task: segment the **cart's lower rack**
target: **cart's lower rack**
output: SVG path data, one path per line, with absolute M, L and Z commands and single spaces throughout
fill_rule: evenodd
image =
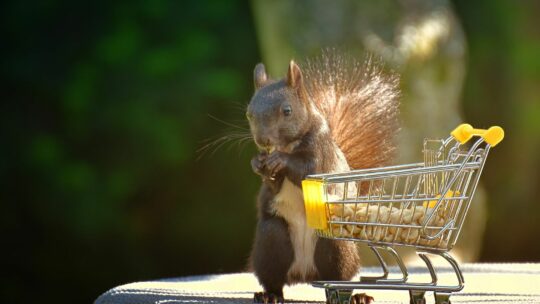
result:
M 312 283 L 313 287 L 324 288 L 326 293 L 327 303 L 336 304 L 350 303 L 351 296 L 354 289 L 408 290 L 410 297 L 410 303 L 415 304 L 425 304 L 425 292 L 429 291 L 434 292 L 435 300 L 435 304 L 450 304 L 449 298 L 452 292 L 458 292 L 464 288 L 464 278 L 458 264 L 448 252 L 432 251 L 417 251 L 418 256 L 425 262 L 431 278 L 431 282 L 422 283 L 418 282 L 409 282 L 407 268 L 397 253 L 392 247 L 384 246 L 370 245 L 378 260 L 383 271 L 383 275 L 375 277 L 361 277 L 359 281 L 317 281 Z M 436 271 L 428 255 L 436 255 L 441 257 L 449 263 L 455 273 L 458 284 L 451 286 L 438 284 L 438 279 Z M 389 253 L 396 261 L 402 274 L 402 278 L 394 279 L 388 279 L 389 272 L 387 265 L 379 251 L 383 250 Z

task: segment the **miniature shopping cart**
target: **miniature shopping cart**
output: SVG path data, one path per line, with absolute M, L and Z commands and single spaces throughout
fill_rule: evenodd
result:
M 379 261 L 384 275 L 376 277 L 361 277 L 359 281 L 315 281 L 312 286 L 325 288 L 327 302 L 333 304 L 349 303 L 353 289 L 383 289 L 408 290 L 412 304 L 425 303 L 425 292 L 434 291 L 436 304 L 449 303 L 450 294 L 464 288 L 464 278 L 457 262 L 448 253 L 457 241 L 490 148 L 498 144 L 505 137 L 501 127 L 492 127 L 487 130 L 475 129 L 467 124 L 462 124 L 451 132 L 451 136 L 444 140 L 424 140 L 424 162 L 420 163 L 351 171 L 344 173 L 310 175 L 302 183 L 308 225 L 316 230 L 321 237 L 367 243 Z M 414 247 L 418 255 L 425 262 L 432 282 L 420 283 L 409 281 L 407 267 L 393 247 L 397 246 Z M 427 254 L 440 256 L 450 264 L 457 278 L 457 286 L 439 285 L 436 271 Z M 399 278 L 389 278 L 389 270 L 380 252 L 386 252 L 395 259 L 401 273 Z M 467 143 L 473 136 L 480 136 L 475 142 Z

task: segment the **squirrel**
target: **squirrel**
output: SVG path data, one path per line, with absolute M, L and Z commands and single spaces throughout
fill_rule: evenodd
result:
M 363 64 L 342 54 L 326 53 L 300 66 L 291 59 L 285 79 L 271 80 L 267 75 L 263 63 L 257 64 L 254 70 L 255 92 L 248 105 L 246 114 L 252 135 L 259 152 L 251 161 L 252 170 L 262 178 L 262 185 L 257 198 L 258 216 L 254 242 L 250 258 L 250 267 L 265 290 L 254 294 L 254 303 L 283 302 L 283 285 L 320 280 L 350 280 L 359 271 L 360 259 L 354 242 L 318 238 L 314 229 L 307 226 L 301 185 L 301 181 L 308 175 L 382 166 L 389 163 L 395 150 L 393 139 L 398 130 L 399 78 L 394 72 L 384 72 L 380 63 L 368 57 Z M 363 294 L 353 296 L 352 303 L 369 303 L 374 299 Z

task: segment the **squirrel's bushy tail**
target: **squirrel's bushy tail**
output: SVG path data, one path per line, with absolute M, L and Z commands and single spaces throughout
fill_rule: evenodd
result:
M 351 169 L 357 169 L 383 166 L 389 163 L 395 151 L 394 136 L 398 132 L 399 78 L 395 73 L 384 71 L 380 61 L 374 60 L 372 56 L 367 56 L 363 64 L 350 56 L 333 51 L 326 51 L 320 56 L 304 63 L 305 84 L 309 97 L 314 103 L 316 107 L 326 119 L 331 130 L 333 139 L 343 152 Z

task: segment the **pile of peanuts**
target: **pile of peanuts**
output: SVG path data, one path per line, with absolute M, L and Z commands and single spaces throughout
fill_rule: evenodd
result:
M 424 205 L 412 205 L 407 208 L 403 209 L 394 206 L 390 207 L 375 204 L 371 205 L 363 204 L 331 204 L 329 209 L 331 221 L 373 223 L 421 226 L 427 213 L 427 217 L 432 209 Z M 382 226 L 343 224 L 330 224 L 331 233 L 335 237 L 339 237 L 352 238 L 377 242 L 415 244 L 443 248 L 447 246 L 447 241 L 439 238 L 430 241 L 423 238 L 419 238 L 420 228 L 410 228 Z M 448 216 L 443 207 L 439 208 L 437 213 L 432 218 L 428 226 L 432 226 L 441 227 L 445 225 Z

